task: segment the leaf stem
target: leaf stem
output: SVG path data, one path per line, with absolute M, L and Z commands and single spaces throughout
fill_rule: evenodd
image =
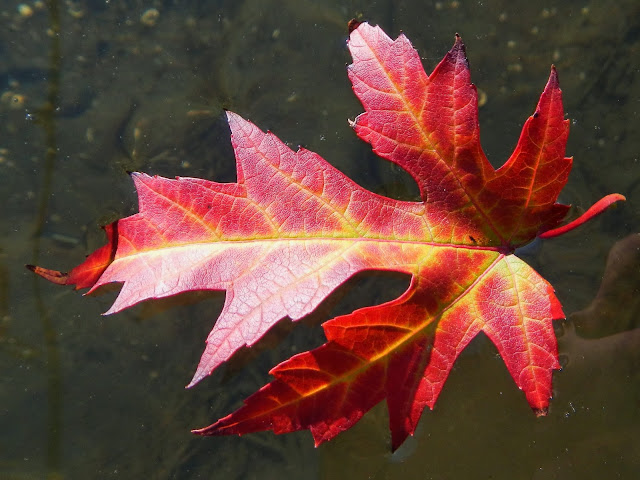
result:
M 539 237 L 544 239 L 556 237 L 568 232 L 580 226 L 603 212 L 610 206 L 619 201 L 625 201 L 626 199 L 623 195 L 617 194 L 609 194 L 601 199 L 593 205 L 584 213 L 580 217 L 565 225 L 547 231 L 539 235 Z

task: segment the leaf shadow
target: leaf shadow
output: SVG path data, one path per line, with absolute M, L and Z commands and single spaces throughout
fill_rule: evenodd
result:
M 560 354 L 560 360 L 563 368 L 582 371 L 584 376 L 575 378 L 590 378 L 597 372 L 604 372 L 609 369 L 619 372 L 623 367 L 622 358 L 630 361 L 630 374 L 636 375 L 640 349 L 640 234 L 634 233 L 617 242 L 610 250 L 599 290 L 592 302 L 586 308 L 570 314 L 566 320 L 558 325 L 556 330 Z

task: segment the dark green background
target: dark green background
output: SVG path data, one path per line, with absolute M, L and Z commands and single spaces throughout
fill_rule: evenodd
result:
M 640 323 L 638 319 L 640 291 L 640 139 L 640 4 L 636 1 L 441 1 L 161 1 L 83 0 L 58 3 L 59 35 L 44 2 L 30 17 L 20 16 L 17 0 L 3 0 L 0 10 L 0 478 L 237 479 L 304 478 L 339 479 L 546 479 L 635 478 L 640 468 Z M 412 199 L 418 191 L 404 172 L 373 156 L 346 123 L 361 111 L 347 78 L 346 22 L 354 16 L 381 25 L 393 38 L 403 30 L 419 52 L 429 73 L 460 33 L 466 44 L 475 83 L 488 99 L 480 111 L 483 147 L 494 166 L 505 162 L 517 140 L 523 121 L 532 113 L 553 62 L 558 67 L 568 117 L 573 120 L 567 154 L 574 156 L 574 168 L 561 200 L 580 211 L 608 192 L 627 194 L 628 202 L 565 237 L 536 243 L 521 255 L 554 285 L 570 320 L 557 324 L 563 370 L 554 374 L 554 397 L 548 417 L 536 419 L 487 338 L 476 338 L 458 361 L 433 412 L 425 412 L 415 437 L 391 456 L 385 408 L 376 408 L 350 431 L 315 450 L 309 432 L 278 436 L 262 433 L 243 437 L 197 438 L 188 429 L 206 425 L 236 408 L 243 398 L 268 381 L 267 370 L 294 353 L 322 343 L 320 323 L 331 316 L 398 296 L 409 280 L 404 277 L 368 274 L 349 282 L 295 329 L 286 320 L 256 348 L 245 352 L 190 391 L 182 388 L 191 378 L 208 333 L 222 306 L 223 294 L 182 296 L 179 301 L 150 303 L 110 317 L 101 317 L 116 293 L 89 298 L 37 279 L 23 268 L 27 262 L 68 270 L 104 241 L 99 226 L 136 211 L 135 194 L 126 170 L 234 181 L 234 163 L 221 108 L 228 108 L 272 131 L 291 146 L 306 145 L 373 192 Z M 153 6 L 161 13 L 154 26 L 142 25 L 141 14 Z M 53 97 L 53 114 L 44 106 Z

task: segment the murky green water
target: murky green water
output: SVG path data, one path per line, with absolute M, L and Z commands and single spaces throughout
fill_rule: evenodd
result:
M 57 20 L 45 3 L 8 1 L 0 5 L 0 365 L 0 478 L 174 478 L 445 479 L 454 478 L 535 479 L 636 478 L 640 467 L 640 259 L 638 233 L 640 229 L 640 5 L 634 0 L 610 2 L 444 1 L 150 1 L 92 0 L 58 3 Z M 153 174 L 198 176 L 233 182 L 234 164 L 221 108 L 228 108 L 275 132 L 290 145 L 302 144 L 319 153 L 368 189 L 408 199 L 417 192 L 406 175 L 372 156 L 369 147 L 357 139 L 345 121 L 362 111 L 347 82 L 346 21 L 360 15 L 395 35 L 404 30 L 431 70 L 460 33 L 465 41 L 476 85 L 488 96 L 480 112 L 483 147 L 496 166 L 508 156 L 545 83 L 551 62 L 559 68 L 567 113 L 573 122 L 568 151 L 576 162 L 562 200 L 583 209 L 608 192 L 623 192 L 630 201 L 580 230 L 531 250 L 524 257 L 554 285 L 570 319 L 558 328 L 564 369 L 554 375 L 555 396 L 547 418 L 534 417 L 489 341 L 478 337 L 459 359 L 433 412 L 425 412 L 416 436 L 391 456 L 384 408 L 376 408 L 353 429 L 315 450 L 308 432 L 279 436 L 261 434 L 224 438 L 194 438 L 188 430 L 206 425 L 237 407 L 242 399 L 267 381 L 269 368 L 294 353 L 322 343 L 319 323 L 330 316 L 387 298 L 402 290 L 405 279 L 371 275 L 359 277 L 295 330 L 284 323 L 256 349 L 246 352 L 193 389 L 184 391 L 199 358 L 204 340 L 222 305 L 223 295 L 203 295 L 141 306 L 111 317 L 101 317 L 115 294 L 89 298 L 34 278 L 23 266 L 34 261 L 56 268 L 69 269 L 102 242 L 99 226 L 136 210 L 133 187 L 125 171 L 140 170 Z

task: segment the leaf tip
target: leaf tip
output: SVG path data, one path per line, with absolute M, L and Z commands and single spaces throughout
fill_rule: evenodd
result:
M 447 56 L 451 59 L 458 59 L 455 61 L 462 61 L 466 68 L 470 69 L 468 59 L 466 55 L 466 48 L 461 36 L 456 32 L 454 44 L 449 52 Z
M 234 126 L 235 127 L 241 126 L 240 125 L 244 122 L 248 122 L 245 120 L 239 115 L 229 110 L 225 110 L 225 114 L 227 118 L 227 121 L 231 129 L 233 135 Z
M 547 81 L 547 85 L 553 88 L 559 88 L 559 79 L 557 70 L 554 64 L 552 64 L 548 82 Z
M 548 413 L 548 407 L 544 407 L 542 408 L 534 408 L 533 410 L 537 418 L 538 417 L 542 417 L 547 415 Z
M 201 379 L 202 378 L 196 378 L 196 376 L 194 376 L 190 382 L 183 388 L 188 389 L 189 389 L 195 386 Z
M 213 370 L 220 364 L 213 364 L 213 366 L 208 364 L 205 365 L 204 361 L 202 359 L 200 365 L 199 365 L 191 380 L 185 387 L 185 389 L 189 389 L 193 387 L 213 372 Z
M 348 23 L 348 31 L 350 35 L 354 30 L 358 28 L 358 27 L 362 22 L 354 18 L 352 18 Z
M 213 434 L 209 433 L 210 427 L 211 426 L 207 427 L 206 427 L 198 429 L 192 429 L 191 432 L 192 434 L 200 436 L 210 436 Z
M 144 183 L 145 180 L 148 179 L 152 178 L 151 176 L 143 172 L 132 171 L 128 171 L 127 173 L 130 177 L 136 187 L 137 188 L 140 183 Z M 157 175 L 154 175 L 153 178 L 157 177 Z M 104 225 L 102 228 L 105 229 Z

